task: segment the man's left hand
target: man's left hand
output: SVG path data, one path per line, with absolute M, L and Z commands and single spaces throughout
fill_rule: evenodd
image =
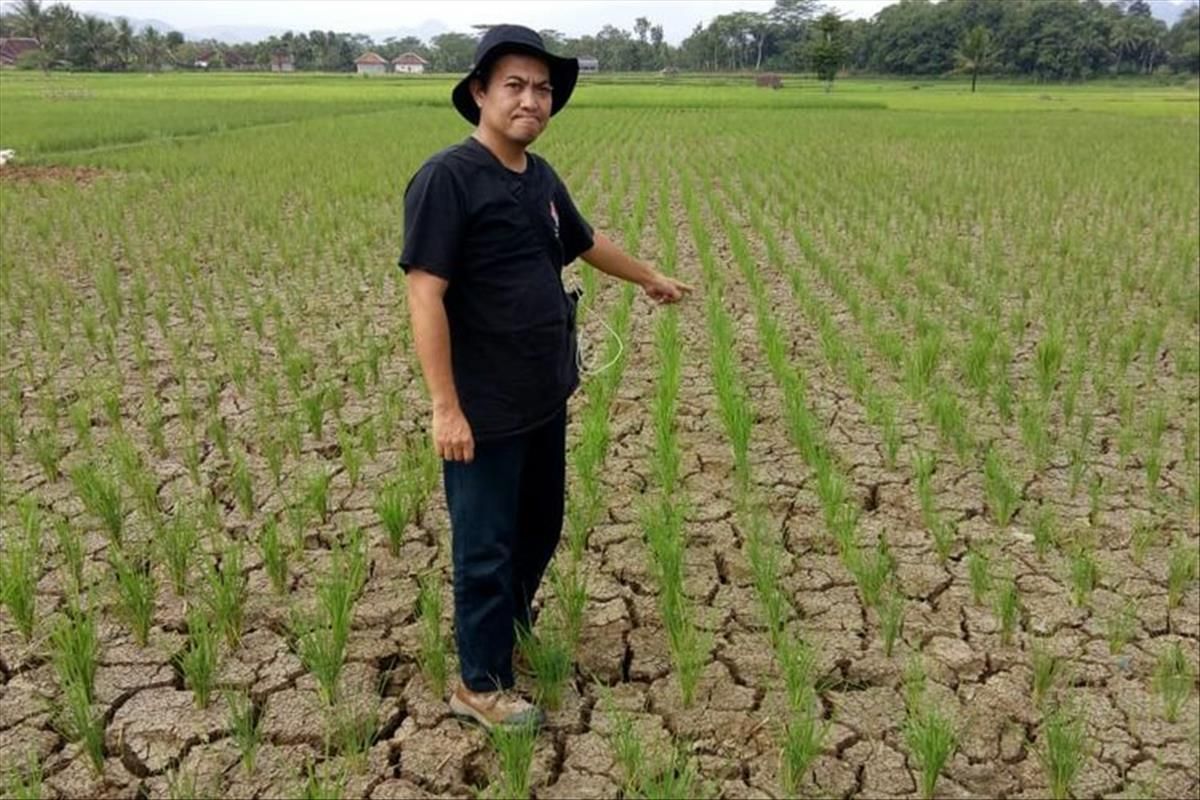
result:
M 651 277 L 642 284 L 642 288 L 649 297 L 660 305 L 678 302 L 688 293 L 693 291 L 693 287 L 676 279 L 656 271 Z

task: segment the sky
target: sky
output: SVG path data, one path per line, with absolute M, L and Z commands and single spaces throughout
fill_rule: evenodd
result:
M 167 22 L 182 30 L 216 25 L 275 26 L 301 31 L 316 29 L 367 33 L 382 29 L 416 27 L 428 20 L 439 20 L 452 30 L 470 32 L 472 23 L 512 22 L 538 29 L 554 28 L 570 36 L 594 33 L 607 23 L 630 30 L 636 17 L 643 16 L 663 26 L 665 39 L 675 45 L 692 32 L 697 22 L 707 23 L 713 17 L 736 10 L 767 11 L 775 4 L 771 0 L 507 0 L 294 0 L 66 0 L 79 13 L 101 12 L 135 18 L 153 18 Z M 837 10 L 844 18 L 870 18 L 891 0 L 825 0 L 825 4 Z

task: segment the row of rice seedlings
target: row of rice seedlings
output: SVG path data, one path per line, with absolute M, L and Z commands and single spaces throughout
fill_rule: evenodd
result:
M 89 598 L 70 597 L 65 610 L 53 625 L 50 634 L 51 658 L 58 679 L 59 695 L 54 716 L 54 726 L 67 739 L 81 744 L 96 772 L 103 772 L 105 754 L 103 710 L 96 705 L 95 676 L 98 664 L 99 644 L 95 611 Z
M 858 508 L 849 491 L 849 484 L 822 432 L 824 425 L 808 405 L 806 399 L 806 384 L 802 373 L 791 364 L 788 347 L 774 314 L 765 286 L 752 258 L 747 241 L 721 205 L 709 205 L 710 209 L 721 224 L 736 261 L 751 291 L 761 344 L 774 379 L 783 394 L 785 415 L 789 436 L 804 460 L 816 473 L 817 494 L 821 503 L 827 531 L 837 546 L 844 564 L 858 582 L 861 590 L 866 587 L 874 599 L 879 600 L 868 585 L 876 577 L 872 572 L 876 564 L 860 557 L 857 541 Z
M 684 556 L 686 545 L 684 526 L 686 495 L 678 484 L 681 457 L 675 421 L 681 376 L 681 345 L 678 323 L 678 310 L 671 305 L 661 311 L 656 326 L 656 349 L 659 367 L 651 414 L 656 445 L 652 457 L 658 492 L 643 511 L 643 528 L 653 557 L 658 587 L 659 609 L 669 636 L 670 647 L 685 707 L 690 706 L 701 670 L 708 660 L 712 637 L 696 628 L 691 602 L 684 590 Z M 667 274 L 674 274 L 674 261 L 660 265 Z M 667 252 L 673 253 L 674 238 Z
M 32 640 L 36 619 L 36 589 L 43 568 L 42 547 L 42 513 L 32 495 L 26 495 L 16 504 L 20 520 L 15 529 L 3 538 L 3 549 L 0 553 L 0 603 L 7 609 L 18 629 L 27 643 Z
M 1071 796 L 1073 785 L 1081 770 L 1089 748 L 1086 729 L 1083 720 L 1076 711 L 1062 704 L 1057 704 L 1044 714 L 1038 733 L 1039 743 L 1036 751 L 1045 772 L 1051 795 L 1056 800 L 1065 800 Z
M 398 556 L 408 524 L 419 521 L 424 508 L 437 484 L 439 462 L 433 450 L 423 441 L 419 442 L 410 440 L 406 445 L 395 473 L 376 493 L 375 510 L 381 521 L 386 535 L 390 552 Z
M 813 651 L 806 643 L 792 636 L 787 627 L 793 609 L 780 584 L 781 549 L 778 542 L 767 535 L 767 523 L 762 506 L 753 499 L 748 451 L 753 415 L 744 381 L 736 362 L 731 320 L 721 302 L 722 281 L 690 182 L 684 179 L 683 190 L 693 236 L 701 262 L 705 293 L 709 298 L 706 309 L 710 342 L 712 380 L 715 385 L 722 424 L 734 455 L 735 490 L 738 513 L 744 529 L 755 589 L 777 665 L 783 674 L 790 714 L 782 727 L 780 753 L 780 780 L 788 795 L 799 792 L 810 765 L 823 748 L 832 723 L 822 721 L 815 683 Z
M 498 757 L 499 774 L 478 796 L 484 798 L 528 798 L 530 794 L 530 784 L 531 768 L 537 745 L 537 730 L 531 723 L 518 726 L 497 726 L 489 733 L 489 740 Z
M 417 604 L 421 628 L 417 659 L 423 674 L 435 696 L 441 697 L 445 695 L 449 665 L 446 640 L 442 628 L 442 579 L 440 573 L 435 571 L 423 575 L 419 580 L 419 590 Z
M 762 220 L 765 197 L 751 186 L 748 191 L 753 201 L 750 207 L 751 218 L 765 243 L 773 264 L 781 266 L 788 273 L 794 294 L 807 314 L 819 321 L 823 348 L 832 366 L 842 365 L 852 388 L 861 401 L 865 396 L 869 420 L 878 425 L 885 445 L 885 458 L 893 464 L 901 443 L 895 421 L 895 411 L 886 395 L 876 390 L 865 378 L 866 370 L 857 354 L 841 342 L 838 326 L 806 287 L 799 269 L 785 262 L 777 253 L 779 246 L 772 230 Z M 961 457 L 971 445 L 963 426 L 963 416 L 955 398 L 933 379 L 942 338 L 939 328 L 931 327 L 922 339 L 923 344 L 909 355 L 908 382 L 918 399 L 925 397 L 931 419 L 942 433 L 957 446 Z M 934 501 L 932 479 L 936 466 L 936 454 L 914 450 L 915 484 L 924 521 L 933 538 L 935 549 L 944 563 L 958 538 L 954 525 L 939 514 Z M 894 631 L 900 609 L 897 595 L 892 594 L 889 602 L 878 607 L 886 630 Z M 857 316 L 870 317 L 861 306 L 851 288 L 839 279 L 839 293 Z M 810 249 L 809 258 L 821 259 Z
M 329 570 L 318 582 L 316 587 L 317 607 L 311 615 L 304 615 L 293 609 L 291 628 L 300 660 L 317 681 L 321 698 L 328 707 L 338 702 L 338 684 L 344 664 L 354 605 L 366 581 L 368 568 L 365 541 L 361 528 L 353 528 L 347 534 L 345 543 L 335 539 Z
M 714 788 L 703 781 L 695 763 L 680 744 L 676 743 L 668 753 L 650 752 L 638 733 L 629 714 L 617 708 L 608 687 L 597 685 L 601 707 L 613 720 L 612 730 L 608 737 L 609 745 L 620 774 L 623 796 L 641 798 L 707 798 L 715 795 Z
M 941 710 L 931 704 L 926 696 L 926 676 L 919 657 L 914 657 L 905 671 L 904 693 L 906 709 L 906 717 L 903 728 L 904 738 L 910 755 L 919 770 L 921 795 L 928 800 L 933 797 L 937 782 L 947 763 L 957 749 L 960 737 L 955 725 Z

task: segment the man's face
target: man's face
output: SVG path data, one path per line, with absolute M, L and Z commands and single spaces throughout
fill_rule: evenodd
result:
M 552 94 L 548 66 L 538 58 L 521 54 L 505 54 L 493 64 L 486 92 L 477 80 L 472 82 L 472 93 L 480 108 L 480 126 L 524 146 L 533 142 L 548 125 L 552 101 Z

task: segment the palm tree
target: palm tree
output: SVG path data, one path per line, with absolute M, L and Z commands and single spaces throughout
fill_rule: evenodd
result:
M 105 21 L 93 15 L 84 15 L 79 29 L 79 34 L 85 56 L 85 64 L 92 69 L 103 69 L 111 67 L 115 59 L 115 39 L 112 27 Z
M 41 45 L 47 32 L 48 20 L 39 0 L 20 0 L 12 9 L 10 19 L 15 35 L 36 39 Z
M 149 68 L 155 70 L 159 69 L 168 52 L 164 37 L 152 26 L 148 26 L 142 30 L 141 52 L 142 60 Z
M 993 55 L 990 33 L 984 26 L 977 25 L 965 34 L 955 55 L 958 71 L 970 72 L 972 76 L 971 92 L 975 93 L 978 74 L 992 65 Z
M 1113 28 L 1110 35 L 1110 47 L 1116 55 L 1115 72 L 1119 76 L 1122 58 L 1127 55 L 1132 55 L 1140 49 L 1142 44 L 1140 34 L 1129 22 L 1129 17 L 1121 19 Z
M 122 69 L 127 69 L 132 64 L 136 57 L 136 47 L 135 43 L 136 35 L 127 17 L 118 17 L 115 21 L 115 32 L 114 45 L 115 55 L 120 64 Z

